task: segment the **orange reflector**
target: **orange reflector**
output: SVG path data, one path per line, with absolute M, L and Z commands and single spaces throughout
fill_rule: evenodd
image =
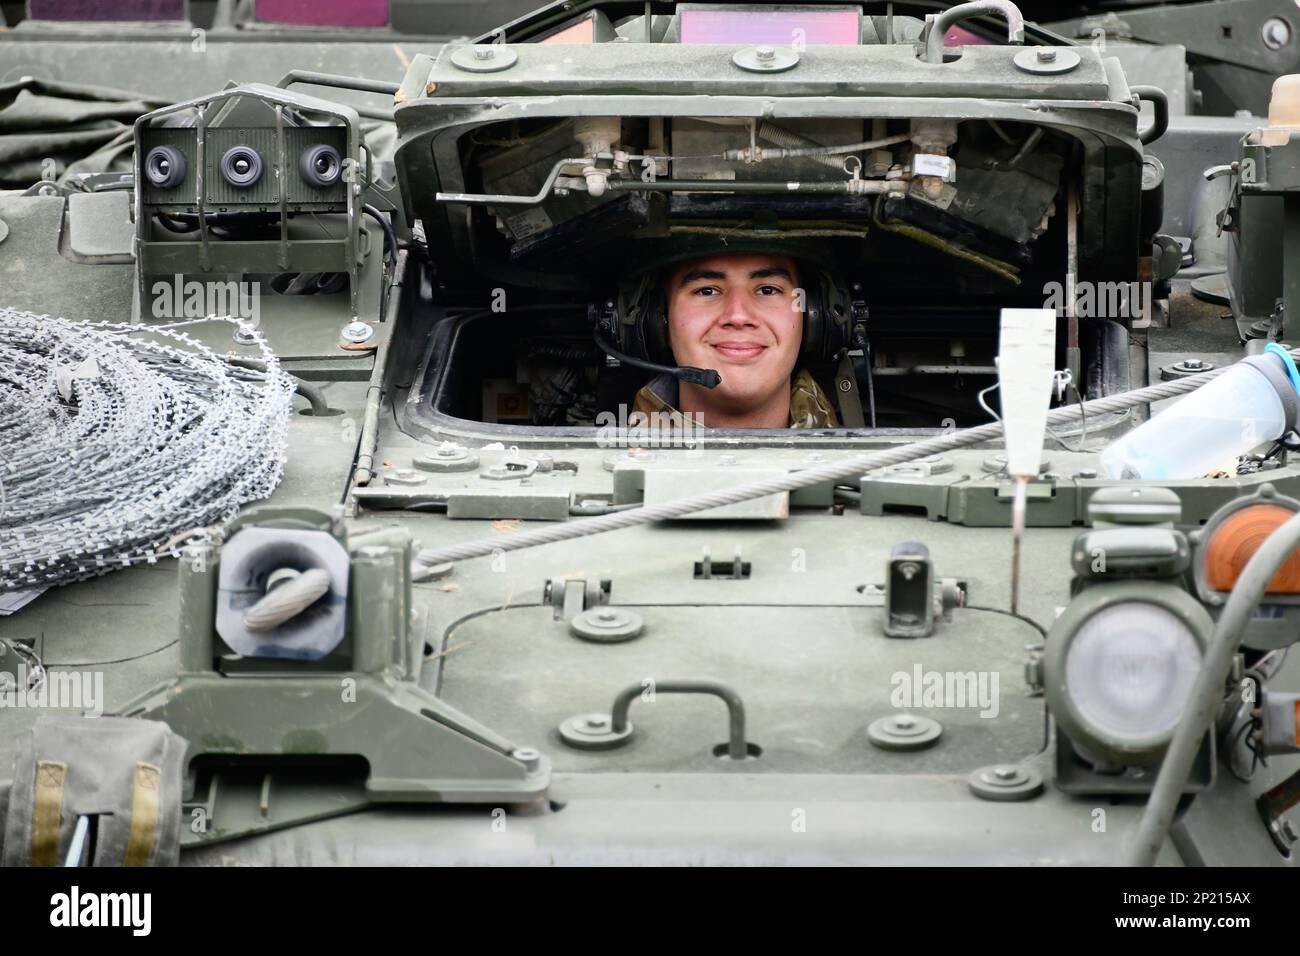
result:
M 1294 512 L 1288 508 L 1272 504 L 1256 504 L 1236 510 L 1219 524 L 1204 548 L 1203 567 L 1207 586 L 1214 591 L 1227 592 L 1232 589 L 1246 564 L 1272 532 L 1292 517 Z M 1300 594 L 1300 550 L 1289 556 L 1269 583 L 1267 593 Z

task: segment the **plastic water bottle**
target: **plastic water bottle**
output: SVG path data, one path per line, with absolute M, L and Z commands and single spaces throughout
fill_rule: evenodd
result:
M 1195 478 L 1219 468 L 1262 443 L 1279 438 L 1296 427 L 1299 404 L 1300 374 L 1286 349 L 1271 343 L 1263 355 L 1250 356 L 1111 444 L 1100 454 L 1103 473 L 1109 479 L 1163 480 Z

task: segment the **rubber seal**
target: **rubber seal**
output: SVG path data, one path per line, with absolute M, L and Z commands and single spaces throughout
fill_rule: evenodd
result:
M 337 149 L 330 145 L 320 144 L 306 149 L 300 157 L 299 169 L 302 179 L 315 188 L 328 188 L 338 182 L 341 177 L 343 166 L 342 159 Z M 323 172 L 316 168 L 317 163 L 323 161 L 327 167 Z
M 262 158 L 258 152 L 249 145 L 239 144 L 227 150 L 220 160 L 219 167 L 222 178 L 231 186 L 241 189 L 249 188 L 256 184 L 262 175 L 264 166 Z M 235 164 L 240 160 L 246 161 L 248 168 L 242 173 Z
M 1300 396 L 1284 368 L 1268 360 L 1263 353 L 1242 359 L 1238 364 L 1252 368 L 1265 377 L 1274 388 L 1282 405 L 1284 414 L 1284 428 L 1283 435 L 1295 429 L 1300 415 Z
M 1277 343 L 1269 343 L 1265 346 L 1264 353 L 1277 355 L 1282 360 L 1289 378 L 1296 391 L 1300 395 L 1300 371 L 1289 351 Z
M 185 155 L 174 146 L 164 145 L 152 148 L 146 156 L 144 165 L 145 177 L 151 185 L 158 189 L 171 189 L 181 184 L 185 179 L 187 168 Z

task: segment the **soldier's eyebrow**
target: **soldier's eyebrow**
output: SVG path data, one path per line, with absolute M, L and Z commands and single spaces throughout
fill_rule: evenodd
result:
M 720 280 L 725 279 L 725 274 L 719 270 L 699 269 L 691 269 L 684 274 L 681 279 L 679 285 L 684 286 L 694 281 L 703 279 L 716 280 Z
M 688 270 L 680 279 L 680 285 L 684 286 L 698 280 L 723 280 L 727 276 L 721 271 L 701 268 Z M 778 277 L 782 277 L 793 283 L 793 277 L 787 268 L 780 266 L 770 266 L 753 270 L 749 275 L 750 280 Z

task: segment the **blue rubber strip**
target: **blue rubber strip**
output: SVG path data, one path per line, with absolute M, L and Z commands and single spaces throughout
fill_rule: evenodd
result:
M 1277 355 L 1283 362 L 1288 376 L 1293 386 L 1300 394 L 1300 371 L 1289 351 L 1277 343 L 1268 343 L 1265 348 L 1265 353 Z

